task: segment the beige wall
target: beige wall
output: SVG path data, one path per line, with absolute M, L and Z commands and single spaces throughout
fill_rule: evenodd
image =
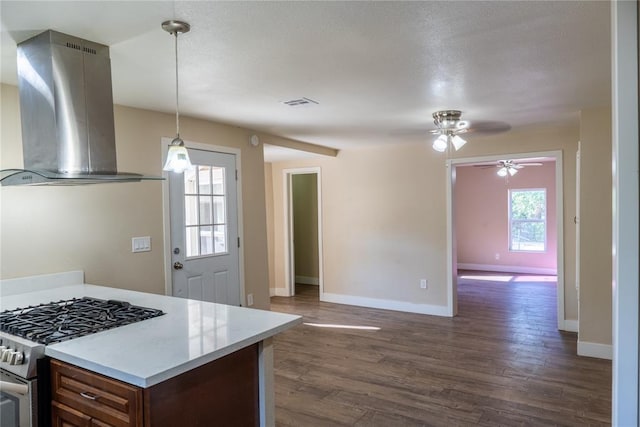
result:
M 354 151 L 344 150 L 335 158 L 277 163 L 273 163 L 275 262 L 276 287 L 284 286 L 283 236 L 284 216 L 282 210 L 282 169 L 292 167 L 321 166 L 323 235 L 324 292 L 412 302 L 419 304 L 446 305 L 445 274 L 444 270 L 446 237 L 444 225 L 445 167 L 443 160 L 429 154 L 427 145 L 406 145 L 401 147 L 377 147 Z M 434 284 L 428 292 L 420 290 L 418 285 L 420 278 L 427 278 Z
M 580 322 L 579 341 L 586 342 L 612 344 L 612 225 L 611 114 L 611 109 L 590 109 L 581 111 L 580 142 L 581 140 L 580 189 Z
M 295 276 L 297 277 L 302 276 L 306 278 L 313 278 L 317 279 L 319 277 L 318 262 L 318 215 L 317 174 L 294 174 L 292 177 L 292 198 L 294 225 L 294 252 Z
M 446 306 L 446 182 L 447 172 L 444 154 L 435 153 L 426 141 L 417 145 L 402 145 L 343 151 L 335 158 L 274 163 L 272 169 L 274 204 L 274 286 L 284 287 L 284 273 L 282 191 L 282 169 L 318 166 L 322 168 L 324 292 L 422 304 Z M 578 122 L 572 126 L 531 128 L 480 139 L 468 138 L 470 142 L 455 156 L 460 158 L 502 154 L 557 150 L 564 150 L 564 203 L 565 315 L 566 319 L 577 319 L 577 300 L 575 288 L 575 229 L 572 222 L 575 211 L 575 155 L 579 133 Z M 429 279 L 429 291 L 418 289 L 421 277 Z
M 86 282 L 155 293 L 164 293 L 163 214 L 161 182 L 125 183 L 70 187 L 0 187 L 0 278 L 9 278 L 79 269 L 85 270 Z M 238 148 L 241 152 L 244 243 L 245 283 L 246 293 L 253 293 L 256 308 L 269 308 L 264 171 L 263 150 L 249 145 L 250 130 L 184 117 L 181 122 L 181 135 L 185 140 Z M 119 170 L 154 175 L 161 175 L 161 138 L 174 136 L 174 115 L 115 106 L 115 124 Z M 2 168 L 23 167 L 17 87 L 1 85 L 1 125 L 0 164 Z M 149 235 L 152 239 L 152 252 L 131 254 L 131 237 Z

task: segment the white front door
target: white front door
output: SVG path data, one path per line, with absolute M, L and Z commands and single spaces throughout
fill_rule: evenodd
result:
M 186 171 L 182 174 L 170 173 L 169 180 L 170 204 L 173 296 L 240 306 L 241 298 L 239 278 L 239 245 L 237 205 L 236 162 L 236 155 L 195 149 L 188 149 L 194 168 Z

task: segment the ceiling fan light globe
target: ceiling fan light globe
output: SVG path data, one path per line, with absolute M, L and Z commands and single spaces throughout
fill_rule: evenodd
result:
M 513 167 L 510 167 L 508 170 L 509 174 L 512 176 L 514 176 L 518 171 L 519 170 Z
M 508 173 L 506 168 L 504 166 L 497 171 L 497 175 L 501 177 L 506 177 Z
M 447 138 L 445 135 L 441 135 L 436 139 L 435 139 L 432 146 L 434 150 L 438 151 L 439 152 L 443 152 L 446 150 L 447 146 Z
M 463 147 L 467 142 L 467 141 L 457 135 L 454 135 L 452 138 L 452 144 L 454 147 L 456 151 Z
M 169 147 L 166 161 L 164 165 L 163 170 L 177 173 L 181 173 L 188 169 L 190 169 L 193 167 L 188 154 L 186 147 L 183 145 L 173 145 L 172 143 Z

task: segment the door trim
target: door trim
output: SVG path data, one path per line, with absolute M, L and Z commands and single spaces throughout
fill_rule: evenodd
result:
M 285 288 L 286 296 L 294 296 L 295 292 L 295 280 L 294 276 L 295 272 L 293 260 L 293 223 L 292 219 L 293 215 L 292 186 L 292 179 L 293 175 L 306 174 L 316 174 L 317 190 L 318 222 L 317 220 L 318 234 L 318 280 L 320 301 L 323 301 L 324 292 L 322 230 L 322 205 L 321 182 L 321 167 L 308 167 L 306 168 L 301 168 L 283 169 L 283 197 L 285 217 L 284 238 L 284 268 Z
M 241 243 L 238 254 L 238 275 L 240 290 L 240 296 L 241 306 L 246 306 L 244 270 L 244 255 L 242 185 L 241 150 L 236 148 L 217 145 L 194 142 L 185 140 L 184 142 L 186 147 L 205 151 L 216 152 L 235 155 L 235 165 L 237 172 L 237 206 L 238 236 Z M 169 194 L 169 172 L 162 171 L 162 177 L 165 178 L 162 183 L 163 223 L 163 241 L 164 265 L 165 287 L 165 295 L 173 296 L 173 289 L 171 265 L 171 238 L 170 230 L 171 224 Z M 162 165 L 165 162 L 169 146 L 173 138 L 161 137 L 161 145 Z
M 455 222 L 453 218 L 454 208 L 453 202 L 454 188 L 456 176 L 456 166 L 464 164 L 495 161 L 506 158 L 513 159 L 520 159 L 534 157 L 549 157 L 555 159 L 556 214 L 557 250 L 557 259 L 556 263 L 557 273 L 557 311 L 558 329 L 567 331 L 567 326 L 565 321 L 564 298 L 565 289 L 564 276 L 564 220 L 563 197 L 563 160 L 562 151 L 556 149 L 555 151 L 509 154 L 500 154 L 489 156 L 454 159 L 447 160 L 446 198 L 447 212 L 447 311 L 449 316 L 455 316 L 457 312 L 457 257 L 455 243 Z

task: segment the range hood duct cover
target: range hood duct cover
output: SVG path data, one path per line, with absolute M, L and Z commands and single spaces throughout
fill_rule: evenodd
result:
M 117 172 L 111 73 L 109 47 L 54 31 L 49 30 L 18 44 L 18 82 L 22 128 L 24 170 L 3 170 L 0 179 L 3 185 L 39 184 L 70 185 L 109 182 L 126 182 L 163 178 Z

